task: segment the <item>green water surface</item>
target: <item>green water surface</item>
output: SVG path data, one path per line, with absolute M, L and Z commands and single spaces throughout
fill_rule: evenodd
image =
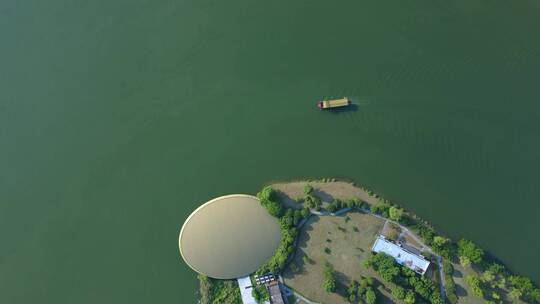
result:
M 368 186 L 435 223 L 436 227 L 453 238 L 470 237 L 519 272 L 540 281 L 540 244 L 538 240 L 540 149 L 540 3 L 534 0 L 485 0 L 353 1 L 163 0 L 71 1 L 3 0 L 0 9 L 0 303 L 195 303 L 196 275 L 179 259 L 178 232 L 189 213 L 212 197 L 230 193 L 255 193 L 266 181 L 310 177 L 344 177 Z M 344 96 L 352 98 L 357 106 L 351 111 L 332 114 L 315 109 L 318 98 Z

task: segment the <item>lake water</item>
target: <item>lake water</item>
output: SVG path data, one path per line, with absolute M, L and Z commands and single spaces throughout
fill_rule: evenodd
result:
M 213 197 L 230 193 L 255 193 L 266 181 L 307 177 L 345 177 L 367 186 L 423 216 L 449 236 L 472 238 L 515 270 L 540 282 L 540 243 L 537 236 L 539 215 L 540 125 L 540 4 L 534 0 L 502 1 L 354 1 L 175 1 L 69 1 L 5 0 L 0 5 L 0 240 L 0 303 L 194 303 L 196 286 L 196 275 L 179 259 L 178 236 L 181 224 L 196 207 Z M 357 106 L 353 112 L 323 113 L 314 107 L 319 98 L 349 96 Z

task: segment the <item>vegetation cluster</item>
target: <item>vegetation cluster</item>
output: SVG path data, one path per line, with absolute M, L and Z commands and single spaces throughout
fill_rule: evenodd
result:
M 425 276 L 420 276 L 408 268 L 401 266 L 395 262 L 393 258 L 383 253 L 377 253 L 364 261 L 364 266 L 373 269 L 380 275 L 382 279 L 388 282 L 394 283 L 397 286 L 392 290 L 392 294 L 397 300 L 402 301 L 408 304 L 417 303 L 422 303 L 443 304 L 439 290 L 436 283 Z
M 236 304 L 241 303 L 241 297 L 237 282 L 234 280 L 223 280 L 213 279 L 200 274 L 198 275 L 199 283 L 199 304 Z

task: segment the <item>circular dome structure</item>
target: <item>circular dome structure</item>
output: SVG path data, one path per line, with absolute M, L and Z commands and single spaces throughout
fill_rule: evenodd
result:
M 280 230 L 277 220 L 268 213 L 255 196 L 236 194 L 216 198 L 204 204 L 195 210 L 187 219 L 180 230 L 179 245 L 181 256 L 190 267 L 197 272 L 213 278 L 222 279 L 230 279 L 242 277 L 252 273 L 256 270 L 273 255 L 280 242 Z

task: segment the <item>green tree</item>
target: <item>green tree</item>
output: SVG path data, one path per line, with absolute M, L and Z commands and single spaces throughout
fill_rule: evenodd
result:
M 416 300 L 416 296 L 413 290 L 408 290 L 405 297 L 404 302 L 406 304 L 414 304 Z
M 347 289 L 347 292 L 348 298 L 351 303 L 357 300 L 358 291 L 358 287 L 359 285 L 357 281 L 353 280 L 349 285 Z
M 460 265 L 464 267 L 469 267 L 471 264 L 471 262 L 469 258 L 464 256 L 459 256 Z
M 269 295 L 265 288 L 260 285 L 258 285 L 253 288 L 252 289 L 252 295 L 256 302 L 259 303 L 263 303 L 267 300 L 269 299 Z
M 510 299 L 514 302 L 519 300 L 522 295 L 522 293 L 519 289 L 515 288 L 512 288 L 508 294 L 509 299 Z
M 450 240 L 441 236 L 434 236 L 433 241 L 433 245 L 439 247 L 444 247 L 449 241 Z
M 393 297 L 397 300 L 401 300 L 405 299 L 406 293 L 405 289 L 404 288 L 400 286 L 396 286 L 396 287 L 392 289 L 392 297 Z
M 311 194 L 313 191 L 313 187 L 309 184 L 305 184 L 304 187 L 304 194 L 307 195 Z
M 375 293 L 373 289 L 374 288 L 368 287 L 365 293 L 364 297 L 366 304 L 372 304 L 376 303 L 377 298 Z
M 338 209 L 336 204 L 333 202 L 329 204 L 328 205 L 326 208 L 329 212 L 333 213 Z
M 458 254 L 460 257 L 464 257 L 468 258 L 470 262 L 477 264 L 481 262 L 484 254 L 483 250 L 477 246 L 471 241 L 463 239 L 461 239 L 458 243 Z
M 484 293 L 482 288 L 481 286 L 481 282 L 479 278 L 475 276 L 471 275 L 470 275 L 465 278 L 466 283 L 468 284 L 471 289 L 473 294 L 478 297 L 482 298 L 484 297 Z
M 392 257 L 383 253 L 377 253 L 364 261 L 364 266 L 369 268 L 373 268 L 376 272 L 380 274 L 383 279 L 388 282 L 392 282 L 397 277 L 400 272 L 400 268 Z
M 397 221 L 399 222 L 402 218 L 403 214 L 403 210 L 394 206 L 393 206 L 389 208 L 389 218 L 392 220 Z
M 351 199 L 346 202 L 346 204 L 347 208 L 351 208 L 351 209 L 356 207 L 358 203 L 358 200 L 356 199 Z
M 301 214 L 303 218 L 306 218 L 309 214 L 310 212 L 308 208 L 302 208 L 301 210 Z
M 325 291 L 329 293 L 335 291 L 336 287 L 336 283 L 335 278 L 334 271 L 331 265 L 327 262 L 326 262 L 323 267 L 323 282 L 322 286 Z
M 495 276 L 494 273 L 488 270 L 487 270 L 482 273 L 481 280 L 486 283 L 491 283 L 495 280 Z

